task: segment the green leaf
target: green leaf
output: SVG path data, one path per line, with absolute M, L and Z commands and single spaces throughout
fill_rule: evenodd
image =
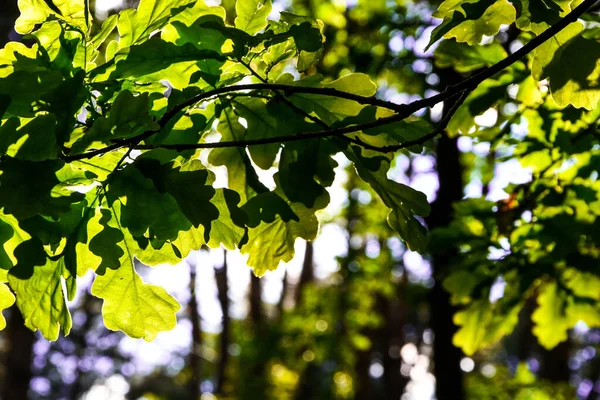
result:
M 213 220 L 210 230 L 210 240 L 207 244 L 213 248 L 217 248 L 222 243 L 227 249 L 232 250 L 240 247 L 244 244 L 247 231 L 246 226 L 248 222 L 248 216 L 245 211 L 239 208 L 240 197 L 237 192 L 227 189 L 216 189 L 215 196 L 210 200 L 217 208 L 219 213 L 219 217 Z
M 482 114 L 497 103 L 506 97 L 507 87 L 514 82 L 514 75 L 510 73 L 505 73 L 494 79 L 489 79 L 481 83 L 475 90 L 470 93 L 451 119 L 447 127 L 447 132 L 453 136 L 460 134 L 464 135 L 471 134 L 477 131 L 478 126 L 475 122 L 475 117 Z
M 128 265 L 124 265 L 115 270 L 107 269 L 103 275 L 97 275 L 91 288 L 92 294 L 104 300 L 102 313 L 106 327 L 111 330 L 120 330 L 133 338 L 142 338 L 147 341 L 152 341 L 159 332 L 171 330 L 176 326 L 176 313 L 180 308 L 179 303 L 161 287 L 144 283 L 135 270 L 132 262 Z
M 153 130 L 158 131 L 160 127 L 155 121 L 153 116 L 150 114 L 151 104 L 147 93 L 136 96 L 131 92 L 127 90 L 123 90 L 116 97 L 107 116 L 98 117 L 93 124 L 87 133 L 74 142 L 71 148 L 71 154 L 79 154 L 91 148 L 102 148 L 108 145 L 113 144 L 115 139 L 127 139 L 138 135 L 144 132 Z
M 24 219 L 38 214 L 57 218 L 62 214 L 69 211 L 71 204 L 82 200 L 84 196 L 82 194 L 70 192 L 67 196 L 60 192 L 56 187 L 60 182 L 56 175 L 65 163 L 57 161 L 31 162 L 7 158 L 2 161 L 2 173 L 0 177 L 0 207 L 4 207 L 4 212 L 13 215 L 19 219 Z
M 112 330 L 121 330 L 132 338 L 143 338 L 151 342 L 159 332 L 173 329 L 176 323 L 175 313 L 179 310 L 179 303 L 162 288 L 144 283 L 135 270 L 134 257 L 154 261 L 154 265 L 166 261 L 160 253 L 175 253 L 171 248 L 142 250 L 126 228 L 120 224 L 121 217 L 121 205 L 116 201 L 111 209 L 101 208 L 96 211 L 96 215 L 89 224 L 88 229 L 96 234 L 90 242 L 89 248 L 95 253 L 96 276 L 91 290 L 92 294 L 104 300 L 102 311 L 106 327 Z M 175 255 L 178 260 L 186 255 L 180 253 Z
M 202 17 L 208 15 L 213 15 L 217 16 L 224 21 L 226 17 L 226 13 L 225 9 L 221 6 L 209 6 L 203 1 L 195 1 L 191 6 L 184 9 L 179 12 L 169 20 L 172 25 L 176 21 L 182 23 L 187 26 L 190 26 L 194 23 L 198 21 Z
M 473 71 L 481 68 L 488 67 L 502 60 L 508 56 L 501 44 L 495 42 L 484 46 L 470 46 L 463 43 L 459 43 L 454 40 L 443 40 L 435 50 L 435 64 L 440 68 L 447 68 L 452 67 L 457 71 L 463 73 Z
M 461 348 L 467 356 L 473 355 L 480 347 L 485 338 L 487 325 L 491 322 L 492 316 L 492 312 L 489 304 L 487 300 L 481 300 L 471 304 L 467 309 L 455 313 L 453 320 L 456 325 L 461 327 L 455 334 L 452 341 L 454 345 Z
M 296 47 L 299 51 L 316 52 L 322 48 L 322 44 L 323 38 L 319 29 L 315 27 L 309 22 L 304 22 L 299 25 L 292 25 L 289 30 L 294 40 Z
M 329 194 L 325 188 L 332 184 L 335 176 L 334 169 L 338 164 L 330 157 L 340 150 L 329 141 L 317 140 L 319 139 L 288 143 L 282 150 L 278 174 L 280 186 L 290 201 L 295 202 L 300 202 L 309 208 L 314 208 L 316 200 L 324 196 L 329 203 Z
M 90 76 L 96 83 L 110 79 L 123 79 L 130 78 L 140 82 L 157 82 L 161 80 L 167 80 L 174 88 L 182 89 L 188 86 L 193 75 L 201 70 L 203 79 L 208 79 L 210 85 L 215 84 L 221 73 L 220 69 L 226 58 L 219 53 L 210 50 L 200 49 L 190 43 L 179 46 L 156 37 L 141 44 L 119 50 L 111 61 L 90 72 Z
M 298 217 L 284 221 L 285 216 L 276 215 L 271 223 L 262 221 L 257 227 L 249 229 L 248 236 L 248 243 L 241 248 L 242 254 L 249 254 L 247 265 L 253 268 L 255 275 L 262 276 L 266 271 L 278 269 L 280 262 L 289 262 L 295 254 L 294 245 L 297 238 L 302 238 L 306 240 L 311 240 L 315 238 L 318 231 L 318 222 L 313 210 L 308 209 L 299 203 L 290 203 L 290 207 L 293 214 Z
M 0 283 L 0 331 L 6 327 L 6 320 L 2 314 L 2 311 L 12 306 L 15 302 L 15 297 L 5 283 Z
M 425 195 L 407 186 L 388 179 L 387 174 L 390 164 L 386 158 L 380 157 L 372 159 L 363 157 L 360 149 L 352 146 L 343 152 L 354 164 L 360 177 L 371 186 L 390 210 L 388 217 L 388 223 L 399 234 L 401 239 L 405 241 L 410 249 L 421 252 L 425 250 L 427 242 L 426 229 L 414 216 L 419 216 L 423 217 L 429 215 L 430 207 Z
M 219 217 L 219 210 L 210 202 L 215 194 L 215 189 L 209 183 L 210 174 L 198 160 L 191 161 L 179 167 L 169 164 L 160 165 L 159 161 L 139 159 L 135 164 L 145 177 L 151 179 L 160 194 L 168 193 L 174 198 L 183 214 L 194 227 L 204 226 L 205 241 L 209 241 L 210 235 L 211 223 Z
M 537 81 L 548 79 L 553 100 L 561 107 L 565 107 L 570 104 L 578 108 L 595 109 L 600 99 L 600 88 L 597 83 L 600 67 L 596 61 L 600 56 L 600 43 L 596 40 L 587 39 L 581 35 L 584 26 L 579 22 L 574 22 L 535 50 L 532 66 L 532 74 Z M 586 57 L 580 57 L 583 53 Z
M 137 9 L 126 9 L 119 14 L 118 27 L 120 37 L 118 42 L 121 49 L 147 40 L 151 33 L 161 28 L 167 24 L 169 20 L 181 12 L 185 10 L 186 6 L 194 2 L 192 0 L 141 0 Z
M 32 118 L 36 116 L 35 108 L 39 103 L 40 99 L 46 94 L 57 88 L 63 81 L 63 77 L 59 71 L 54 71 L 40 70 L 35 72 L 21 71 L 17 71 L 3 78 L 0 78 L 0 94 L 10 95 L 11 101 L 4 115 L 12 115 L 20 117 Z
M 286 222 L 292 220 L 299 221 L 298 217 L 293 211 L 289 204 L 280 196 L 274 192 L 266 191 L 268 192 L 260 193 L 253 197 L 244 204 L 242 208 L 249 216 L 248 222 L 248 226 L 255 227 L 262 222 L 270 223 L 279 218 Z
M 124 241 L 125 237 L 120 229 L 109 225 L 112 215 L 109 209 L 101 209 L 96 212 L 100 219 L 92 219 L 87 227 L 90 239 L 86 253 L 92 253 L 78 262 L 78 275 L 82 275 L 90 269 L 94 270 L 101 274 L 108 269 L 114 269 L 118 268 L 125 253 L 120 243 Z M 102 260 L 96 261 L 98 257 Z
M 62 24 L 57 21 L 51 21 L 45 23 L 36 31 L 32 34 L 37 40 L 42 50 L 43 56 L 47 56 L 51 63 L 51 69 L 59 70 L 65 76 L 72 76 L 80 69 L 86 69 L 86 52 L 84 40 L 79 32 L 71 30 L 67 30 Z
M 23 315 L 26 326 L 33 330 L 38 330 L 47 339 L 52 341 L 58 339 L 60 328 L 67 336 L 72 326 L 71 317 L 66 302 L 66 297 L 62 287 L 62 276 L 64 268 L 64 262 L 62 258 L 57 261 L 47 259 L 44 265 L 33 267 L 28 271 L 23 268 L 14 268 L 10 270 L 8 281 L 10 286 L 15 292 L 17 305 Z
M 191 229 L 193 224 L 182 211 L 178 202 L 170 193 L 163 191 L 165 183 L 161 181 L 161 188 L 157 187 L 155 181 L 145 176 L 144 173 L 150 175 L 151 171 L 148 165 L 142 161 L 131 164 L 114 174 L 107 192 L 107 199 L 111 205 L 117 201 L 122 204 L 120 219 L 122 226 L 130 231 L 132 236 L 141 240 L 159 240 L 163 241 L 174 240 L 178 237 L 179 232 Z
M 514 6 L 510 4 L 507 0 L 497 0 L 492 2 L 484 0 L 470 0 L 466 1 L 456 0 L 445 0 L 440 6 L 433 16 L 437 18 L 443 18 L 442 24 L 435 28 L 432 33 L 430 42 L 427 48 L 442 37 L 448 39 L 455 37 L 457 42 L 465 42 L 472 46 L 478 44 L 482 39 L 484 35 L 489 36 L 493 36 L 498 33 L 502 24 L 510 25 L 516 20 L 516 12 Z
M 277 117 L 268 111 L 266 100 L 258 98 L 243 98 L 232 101 L 237 115 L 245 119 L 247 123 L 245 138 L 249 140 L 278 137 L 282 135 L 281 131 L 277 129 Z M 261 168 L 266 170 L 270 168 L 273 164 L 281 146 L 278 142 L 273 144 L 250 146 L 249 151 L 253 161 Z
M 95 33 L 94 37 L 91 37 L 88 43 L 88 47 L 92 49 L 97 50 L 104 43 L 106 39 L 110 36 L 117 25 L 119 15 L 116 14 L 111 15 L 103 21 L 99 31 Z
M 15 23 L 15 29 L 18 33 L 23 34 L 29 33 L 34 29 L 35 25 L 43 23 L 51 17 L 57 18 L 62 20 L 85 33 L 88 31 L 88 24 L 91 18 L 88 10 L 86 10 L 86 2 L 78 0 L 19 0 L 18 4 L 21 14 Z M 52 7 L 48 4 L 52 4 Z
M 245 160 L 247 157 L 243 148 L 237 147 L 214 149 L 209 153 L 208 162 L 215 166 L 226 166 L 228 177 L 228 188 L 233 190 L 239 193 L 244 204 L 248 198 L 247 178 L 246 174 L 251 166 L 247 166 Z M 233 109 L 228 107 L 221 111 L 221 115 L 217 129 L 221 136 L 221 141 L 236 141 L 243 140 L 246 133 L 245 127 L 239 123 L 239 118 L 235 113 Z
M 517 11 L 518 17 L 516 21 L 516 24 L 519 29 L 524 30 L 531 31 L 538 35 L 547 29 L 560 19 L 561 7 L 553 0 L 514 0 L 513 3 Z
M 9 120 L 0 127 L 0 153 L 22 160 L 33 161 L 44 161 L 57 158 L 58 154 L 58 148 L 55 134 L 56 122 L 56 117 L 51 114 L 45 114 L 28 121 L 24 126 L 19 127 L 20 122 L 16 117 Z
M 532 320 L 535 324 L 532 330 L 533 334 L 537 337 L 539 342 L 544 348 L 549 349 L 566 340 L 568 336 L 567 331 L 572 326 L 566 314 L 566 293 L 560 290 L 555 282 L 544 285 L 540 290 L 538 296 L 538 307 L 532 315 Z
M 487 299 L 481 299 L 473 302 L 464 309 L 454 314 L 453 321 L 460 328 L 455 334 L 452 341 L 454 345 L 461 348 L 467 356 L 473 355 L 477 350 L 496 343 L 502 337 L 512 332 L 518 321 L 518 315 L 519 307 L 513 307 L 510 310 L 495 314 L 492 306 Z
M 356 102 L 338 97 L 313 94 L 295 94 L 289 98 L 296 106 L 309 113 L 313 112 L 324 122 L 330 125 L 349 116 L 357 116 L 364 106 Z M 347 75 L 332 82 L 319 85 L 320 76 L 312 76 L 303 80 L 294 82 L 282 81 L 281 83 L 293 84 L 300 86 L 306 86 L 330 88 L 345 92 L 363 96 L 373 96 L 376 91 L 376 86 L 367 75 L 359 73 L 356 73 Z
M 236 10 L 237 16 L 235 20 L 235 27 L 244 31 L 251 35 L 253 35 L 264 29 L 267 25 L 267 18 L 271 12 L 272 8 L 271 0 L 245 0 L 245 1 L 236 1 Z
M 0 214 L 0 270 L 8 270 L 18 263 L 15 253 L 16 248 L 22 243 L 32 238 L 29 234 L 19 227 L 19 222 L 13 215 Z

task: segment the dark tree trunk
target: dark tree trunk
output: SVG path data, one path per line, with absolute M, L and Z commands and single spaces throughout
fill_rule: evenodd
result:
M 4 400 L 24 400 L 29 398 L 28 393 L 30 382 L 32 377 L 31 364 L 35 339 L 34 333 L 25 326 L 23 318 L 19 310 L 14 305 L 10 311 L 10 315 L 6 332 L 8 349 L 5 362 L 6 372 L 2 386 L 1 397 Z
M 285 303 L 287 298 L 288 298 L 289 286 L 290 288 L 287 270 L 284 272 L 284 276 L 282 282 L 282 289 L 280 297 L 277 306 L 277 321 L 280 322 L 283 316 Z
M 551 350 L 548 350 L 541 348 L 541 366 L 539 374 L 539 378 L 548 380 L 552 382 L 568 382 L 570 377 L 570 372 L 568 364 L 572 343 L 570 339 L 567 340 L 559 344 Z
M 295 304 L 299 305 L 302 299 L 304 289 L 306 284 L 314 282 L 314 264 L 313 260 L 314 256 L 314 248 L 312 242 L 306 242 L 306 246 L 302 269 L 298 285 L 296 289 L 296 293 Z
M 355 400 L 369 400 L 373 398 L 373 393 L 371 381 L 369 371 L 371 364 L 371 353 L 370 348 L 369 350 L 357 352 L 357 359 L 355 367 L 355 371 L 357 383 L 357 387 L 355 396 Z
M 191 377 L 189 383 L 188 392 L 190 400 L 198 400 L 201 394 L 200 390 L 200 386 L 202 370 L 202 361 L 200 353 L 202 346 L 202 338 L 200 317 L 198 309 L 198 303 L 196 293 L 196 266 L 192 264 L 189 264 L 190 272 L 190 282 L 189 286 L 190 294 L 190 300 L 188 306 L 188 311 L 192 327 L 192 346 L 189 357 L 189 363 L 191 371 Z
M 533 335 L 532 334 L 533 322 L 531 318 L 532 314 L 536 307 L 536 298 L 535 296 L 528 299 L 525 303 L 523 308 L 519 314 L 519 321 L 517 329 L 517 337 L 516 354 L 519 361 L 527 361 L 530 355 L 531 350 L 535 344 Z
M 348 236 L 348 253 L 341 263 L 341 272 L 343 275 L 343 280 L 340 289 L 339 312 L 339 316 L 341 324 L 339 330 L 340 343 L 348 340 L 347 314 L 352 306 L 349 302 L 349 294 L 353 281 L 360 278 L 361 271 L 351 270 L 350 263 L 356 260 L 361 250 L 353 248 L 350 241 L 354 233 L 357 220 L 361 217 L 357 200 L 350 194 L 355 187 L 358 177 L 355 171 L 351 170 L 349 173 L 349 179 L 347 187 L 348 193 L 348 205 L 345 212 L 346 222 L 346 228 Z M 369 369 L 371 362 L 371 349 L 364 351 L 356 352 L 357 358 L 354 368 L 354 374 L 356 379 L 355 400 L 369 399 L 371 394 L 371 382 L 369 374 Z M 337 354 L 338 359 L 341 363 L 343 354 Z M 370 336 L 372 332 L 362 332 Z
M 5 43 L 9 41 L 11 34 L 14 33 L 14 23 L 19 14 L 19 11 L 17 5 L 17 0 L 3 0 L 2 2 L 0 14 L 0 47 L 3 47 Z
M 245 389 L 244 397 L 250 399 L 263 399 L 267 397 L 267 392 L 269 383 L 268 376 L 266 369 L 273 349 L 274 343 L 270 340 L 268 326 L 262 303 L 262 283 L 261 278 L 256 277 L 253 272 L 250 272 L 251 276 L 249 299 L 250 303 L 249 318 L 253 335 L 252 349 L 248 352 L 255 352 L 254 354 L 243 367 L 247 370 L 245 379 L 249 379 L 248 385 Z
M 229 287 L 227 273 L 228 275 L 227 252 L 224 250 L 224 260 L 221 268 L 215 268 L 215 274 L 217 285 L 219 302 L 223 313 L 222 324 L 222 331 L 220 337 L 220 341 L 219 345 L 220 349 L 220 356 L 217 371 L 216 394 L 224 394 L 224 387 L 229 358 L 230 332 L 230 300 L 228 294 Z
M 76 347 L 77 366 L 74 373 L 75 379 L 71 385 L 69 398 L 74 400 L 79 398 L 86 391 L 85 382 L 85 371 L 81 369 L 80 364 L 86 353 L 87 346 L 86 333 L 92 329 L 93 325 L 93 308 L 95 299 L 89 292 L 85 292 L 83 300 L 82 309 L 85 314 L 85 322 L 77 332 L 71 332 L 71 339 Z
M 255 276 L 253 272 L 251 272 L 250 293 L 250 318 L 255 328 L 255 332 L 261 332 L 263 326 L 264 320 L 264 316 L 262 308 L 262 283 L 261 278 Z
M 404 285 L 401 281 L 398 286 L 397 297 L 389 298 L 382 296 L 379 297 L 379 308 L 384 314 L 385 321 L 380 333 L 380 338 L 382 358 L 382 362 L 384 369 L 383 381 L 384 387 L 384 398 L 387 400 L 398 400 L 402 395 L 408 380 L 405 376 L 401 375 L 400 370 L 402 362 L 399 351 L 404 344 L 403 329 L 405 321 L 405 309 Z
M 430 295 L 431 317 L 431 326 L 435 334 L 433 362 L 436 378 L 436 394 L 438 400 L 459 400 L 464 398 L 463 378 L 460 366 L 460 361 L 463 356 L 462 351 L 453 345 L 452 338 L 457 329 L 452 320 L 455 309 L 450 303 L 450 295 L 442 288 L 442 278 L 446 272 L 449 260 L 456 256 L 456 249 L 442 253 L 438 252 L 434 253 L 432 258 L 435 283 Z M 457 144 L 457 139 L 442 135 L 436 146 L 436 157 L 439 185 L 436 201 L 433 202 L 431 214 L 427 221 L 430 229 L 448 226 L 453 219 L 453 203 L 462 199 L 463 194 L 462 167 L 460 161 L 460 154 Z M 459 80 L 460 76 L 451 70 L 438 70 L 442 86 L 451 84 Z M 449 110 L 450 106 L 446 101 L 445 110 Z

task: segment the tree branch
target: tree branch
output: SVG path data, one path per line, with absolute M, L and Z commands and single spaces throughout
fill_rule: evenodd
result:
M 457 95 L 458 99 L 452 105 L 445 116 L 438 125 L 435 130 L 417 139 L 406 141 L 397 145 L 379 146 L 375 146 L 367 143 L 357 138 L 346 138 L 350 141 L 363 147 L 363 148 L 384 153 L 388 153 L 393 152 L 416 145 L 422 145 L 428 141 L 433 139 L 437 136 L 444 133 L 444 131 L 447 127 L 451 119 L 461 105 L 462 105 L 469 93 L 469 92 L 465 90 Z
M 166 148 L 180 151 L 191 149 L 236 147 L 258 145 L 341 136 L 346 134 L 377 127 L 403 120 L 415 112 L 427 107 L 431 107 L 462 93 L 466 96 L 476 88 L 479 84 L 513 64 L 534 50 L 569 25 L 575 21 L 599 0 L 584 0 L 580 5 L 559 21 L 510 56 L 455 85 L 450 86 L 439 94 L 407 104 L 397 104 L 372 97 L 367 97 L 341 91 L 331 88 L 319 88 L 265 83 L 229 86 L 215 89 L 197 95 L 167 111 L 158 122 L 160 129 L 148 131 L 132 138 L 121 141 L 103 148 L 72 156 L 65 155 L 61 158 L 67 162 L 92 158 L 123 147 L 142 149 Z M 280 91 L 287 95 L 302 93 L 336 97 L 354 101 L 363 104 L 394 110 L 397 114 L 365 123 L 341 128 L 336 128 L 271 138 L 225 142 L 172 145 L 139 145 L 142 141 L 159 132 L 180 112 L 197 103 L 215 96 L 246 90 L 261 90 Z M 417 144 L 421 144 L 441 133 L 437 130 L 414 141 L 410 141 L 394 146 L 383 147 L 379 151 L 392 151 Z

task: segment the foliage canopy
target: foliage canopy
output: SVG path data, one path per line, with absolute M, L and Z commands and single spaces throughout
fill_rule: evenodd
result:
M 67 303 L 75 295 L 77 278 L 94 271 L 92 294 L 104 300 L 102 311 L 107 328 L 148 340 L 174 327 L 179 304 L 163 288 L 144 283 L 134 268 L 134 260 L 150 265 L 179 263 L 190 251 L 206 246 L 241 250 L 258 276 L 293 258 L 295 239 L 314 240 L 320 227 L 315 213 L 327 206 L 337 164 L 332 157 L 342 152 L 389 210 L 388 221 L 409 249 L 421 252 L 457 248 L 461 249 L 444 281 L 456 304 L 465 306 L 454 318 L 460 329 L 454 341 L 469 355 L 512 331 L 526 296 L 539 292 L 534 331 L 543 346 L 554 347 L 577 321 L 600 326 L 599 229 L 600 202 L 598 120 L 600 49 L 597 22 L 586 12 L 596 1 L 547 0 L 443 1 L 434 16 L 443 20 L 432 33 L 430 45 L 442 40 L 435 49 L 435 62 L 441 67 L 451 67 L 469 77 L 436 95 L 404 105 L 376 98 L 377 86 L 366 74 L 350 73 L 335 79 L 314 72 L 325 42 L 323 21 L 282 11 L 279 20 L 270 20 L 271 1 L 245 0 L 236 2 L 236 18 L 227 18 L 224 8 L 190 0 L 142 0 L 137 9 L 125 9 L 94 28 L 86 0 L 20 0 L 16 30 L 31 40 L 31 46 L 11 41 L 0 52 L 0 309 L 16 303 L 28 326 L 53 341 L 72 327 Z M 533 181 L 513 188 L 510 199 L 499 204 L 475 198 L 458 203 L 452 226 L 437 231 L 429 238 L 423 220 L 431 211 L 425 195 L 387 177 L 397 152 L 421 153 L 431 147 L 435 138 L 441 134 L 468 136 L 491 142 L 493 146 L 511 145 L 523 165 L 533 168 Z M 525 46 L 509 55 L 500 44 L 485 39 L 498 33 L 504 25 L 512 25 Z M 488 109 L 513 104 L 518 111 L 489 128 L 481 128 L 474 119 Z M 433 127 L 418 112 L 441 103 L 446 107 L 445 116 Z M 519 141 L 504 136 L 517 119 L 526 121 L 529 133 Z M 495 303 L 488 300 L 491 287 L 500 279 L 508 284 L 504 297 Z M 256 170 L 274 170 L 274 187 L 266 187 Z M 226 169 L 226 185 L 216 179 Z M 490 256 L 492 250 L 504 252 L 500 258 Z

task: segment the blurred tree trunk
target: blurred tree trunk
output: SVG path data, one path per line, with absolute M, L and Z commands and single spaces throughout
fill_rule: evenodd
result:
M 539 378 L 548 380 L 552 382 L 568 382 L 570 378 L 570 371 L 568 365 L 569 358 L 572 345 L 570 338 L 550 350 L 540 348 L 541 354 L 540 362 L 541 366 L 539 373 Z
M 263 328 L 264 322 L 264 314 L 262 308 L 262 283 L 261 278 L 257 277 L 251 270 L 250 295 L 250 319 L 253 324 L 256 333 L 261 333 Z
M 81 363 L 86 353 L 87 346 L 86 333 L 90 331 L 93 327 L 93 309 L 95 298 L 87 290 L 83 296 L 81 308 L 85 315 L 85 321 L 80 329 L 72 330 L 69 337 L 76 347 L 75 355 L 77 360 L 77 366 L 74 372 L 75 379 L 74 380 L 70 387 L 69 393 L 69 398 L 74 400 L 80 398 L 84 393 L 86 389 L 84 385 L 85 372 L 81 367 Z
M 223 313 L 222 322 L 222 332 L 221 332 L 219 345 L 220 349 L 220 356 L 217 368 L 217 380 L 215 393 L 220 394 L 224 394 L 224 387 L 229 359 L 230 331 L 230 325 L 231 321 L 230 314 L 230 300 L 228 294 L 229 287 L 228 284 L 228 275 L 227 252 L 225 249 L 223 264 L 221 268 L 215 268 L 215 275 L 218 291 L 218 298 Z
M 405 323 L 405 311 L 406 301 L 404 293 L 404 287 L 406 283 L 405 279 L 398 284 L 397 292 L 397 296 L 390 298 L 381 295 L 378 299 L 379 306 L 378 309 L 382 310 L 384 317 L 384 324 L 380 330 L 380 339 L 382 354 L 382 362 L 384 370 L 383 380 L 384 388 L 384 398 L 387 400 L 398 400 L 404 392 L 405 387 L 409 380 L 406 376 L 401 375 L 400 370 L 402 362 L 400 355 L 400 350 L 404 344 L 403 328 Z
M 449 259 L 453 258 L 455 252 L 446 252 L 442 254 L 438 253 L 433 255 L 433 268 L 435 276 L 435 283 L 430 296 L 431 314 L 431 325 L 435 334 L 434 349 L 434 365 L 436 380 L 436 392 L 438 400 L 458 400 L 464 398 L 464 393 L 460 363 L 462 356 L 462 351 L 453 345 L 452 338 L 457 329 L 453 322 L 452 318 L 456 310 L 450 303 L 450 296 L 442 286 L 442 278 Z M 462 198 L 462 187 L 461 170 L 458 160 L 458 151 L 456 140 L 443 136 L 439 141 L 437 147 L 437 162 L 440 185 L 437 199 L 432 205 L 431 216 L 428 220 L 430 228 L 436 228 L 446 226 L 450 223 L 452 212 L 452 203 Z
M 247 369 L 246 378 L 250 380 L 245 388 L 244 397 L 250 399 L 264 399 L 269 385 L 269 375 L 266 370 L 270 358 L 275 347 L 275 343 L 271 342 L 262 302 L 262 279 L 254 275 L 253 271 L 250 271 L 251 277 L 249 298 L 250 304 L 249 321 L 252 331 L 253 339 L 252 343 L 254 356 L 248 360 L 246 364 L 241 367 Z
M 340 345 L 344 343 L 349 344 L 347 320 L 347 315 L 351 307 L 349 303 L 350 292 L 353 281 L 359 278 L 362 271 L 349 269 L 351 262 L 357 259 L 360 250 L 355 248 L 351 244 L 351 240 L 354 234 L 357 220 L 361 217 L 357 201 L 351 194 L 353 189 L 357 187 L 356 183 L 358 178 L 356 171 L 352 168 L 348 170 L 349 177 L 346 189 L 348 192 L 348 205 L 345 211 L 346 229 L 348 236 L 348 243 L 347 241 L 348 252 L 341 262 L 340 268 L 343 278 L 340 289 L 339 315 L 340 323 L 339 333 L 340 339 Z M 355 400 L 371 399 L 371 381 L 369 375 L 369 370 L 371 362 L 371 349 L 364 351 L 356 351 L 357 359 L 354 366 L 354 375 L 357 382 L 355 392 Z M 343 350 L 340 346 L 337 357 L 338 362 L 342 363 Z M 363 332 L 363 334 L 368 334 L 368 332 Z
M 188 393 L 190 400 L 198 400 L 201 394 L 200 387 L 202 368 L 202 361 L 201 357 L 202 345 L 202 338 L 200 317 L 198 309 L 198 302 L 196 292 L 196 265 L 189 263 L 190 273 L 190 281 L 189 285 L 190 299 L 188 306 L 188 311 L 192 327 L 192 346 L 189 357 L 189 363 L 191 371 L 191 377 L 189 382 Z
M 525 362 L 529 358 L 532 347 L 535 342 L 532 332 L 533 322 L 531 318 L 532 314 L 536 307 L 536 296 L 531 296 L 525 303 L 523 308 L 519 314 L 519 320 L 517 328 L 517 337 L 516 356 L 520 362 Z
M 30 382 L 32 377 L 31 364 L 35 339 L 35 334 L 24 325 L 24 320 L 19 310 L 14 305 L 10 311 L 10 315 L 6 329 L 7 345 L 6 358 L 4 362 L 6 370 L 0 398 L 3 400 L 24 400 L 28 398 L 28 393 Z
M 5 43 L 9 41 L 9 37 L 14 28 L 14 23 L 19 14 L 19 11 L 17 5 L 17 0 L 3 0 L 2 2 L 0 16 L 0 47 L 3 47 Z
M 355 400 L 368 400 L 373 399 L 373 391 L 369 372 L 371 364 L 371 349 L 363 351 L 357 351 L 356 353 L 357 359 L 355 367 L 355 374 L 357 382 L 357 388 L 355 394 Z M 373 342 L 370 334 L 369 339 Z
M 295 303 L 297 306 L 300 305 L 302 298 L 304 289 L 306 284 L 314 282 L 314 250 L 313 243 L 307 241 L 306 244 L 305 252 L 302 269 L 299 282 L 296 289 L 296 293 Z
M 281 321 L 283 315 L 285 302 L 288 297 L 288 293 L 290 285 L 289 284 L 288 273 L 286 268 L 282 282 L 282 288 L 280 297 L 277 306 L 277 322 Z
M 455 309 L 450 303 L 450 296 L 442 286 L 442 278 L 446 272 L 449 260 L 456 256 L 457 250 L 451 250 L 443 253 L 435 252 L 432 257 L 435 282 L 430 295 L 431 317 L 431 326 L 435 334 L 433 361 L 436 379 L 436 394 L 438 400 L 459 400 L 464 398 L 463 378 L 460 366 L 462 351 L 453 345 L 452 338 L 457 329 L 452 320 Z M 436 200 L 432 204 L 431 214 L 427 220 L 430 229 L 448 226 L 453 218 L 453 203 L 463 199 L 463 182 L 462 177 L 463 169 L 460 162 L 460 154 L 457 144 L 457 138 L 450 138 L 443 134 L 437 142 L 436 149 L 436 160 L 439 184 Z M 440 76 L 440 88 L 453 84 L 461 79 L 460 75 L 449 69 L 437 69 L 436 73 Z M 443 108 L 445 113 L 451 106 L 446 101 Z

